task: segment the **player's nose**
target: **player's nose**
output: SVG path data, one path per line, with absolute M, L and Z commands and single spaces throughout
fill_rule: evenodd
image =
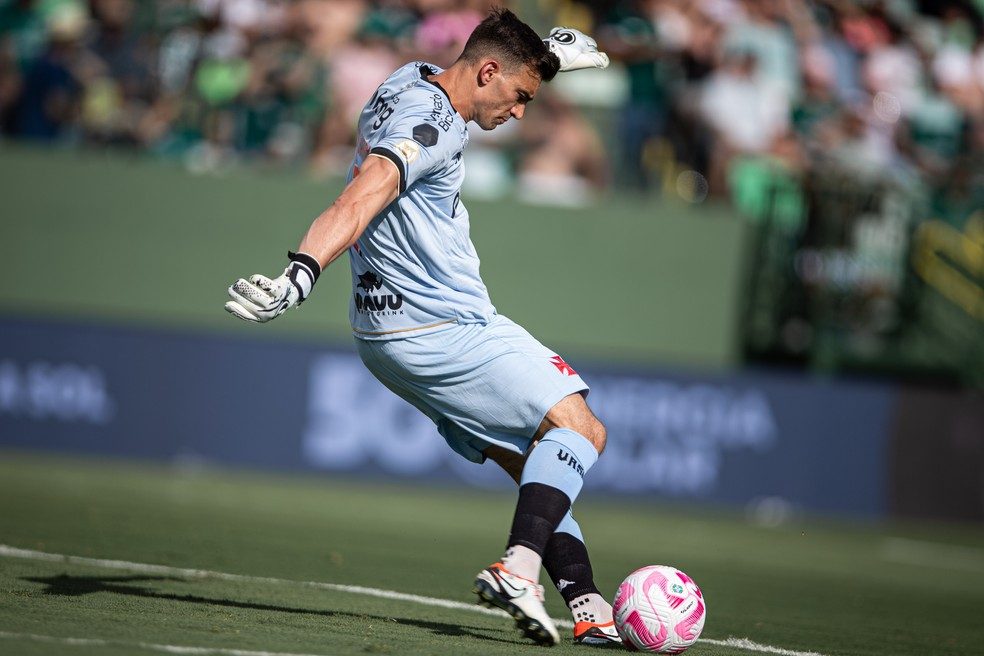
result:
M 510 113 L 517 121 L 523 118 L 525 111 L 525 106 L 518 103 L 511 108 Z

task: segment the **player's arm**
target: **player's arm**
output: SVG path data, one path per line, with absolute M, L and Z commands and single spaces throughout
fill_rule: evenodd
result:
M 247 280 L 241 278 L 227 289 L 231 300 L 226 302 L 225 309 L 241 319 L 253 322 L 267 322 L 306 299 L 322 270 L 353 245 L 372 220 L 400 194 L 400 173 L 394 163 L 382 157 L 368 156 L 358 174 L 345 188 L 336 200 L 313 221 L 295 253 L 289 253 L 290 262 L 280 277 L 272 280 L 256 273 Z
M 381 156 L 369 155 L 357 175 L 347 186 L 333 204 L 314 220 L 298 247 L 299 252 L 306 253 L 316 258 L 322 270 L 353 245 L 372 220 L 377 215 L 398 196 L 400 179 L 396 165 Z

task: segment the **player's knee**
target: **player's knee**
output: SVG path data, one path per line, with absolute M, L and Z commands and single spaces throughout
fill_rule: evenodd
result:
M 551 429 L 560 428 L 565 428 L 573 430 L 592 443 L 599 454 L 603 452 L 607 439 L 607 435 L 605 427 L 599 419 L 592 412 L 581 395 L 574 394 L 567 397 L 556 405 L 547 413 L 536 437 L 537 439 Z
M 580 434 L 588 440 L 595 448 L 600 455 L 604 450 L 607 440 L 607 432 L 603 423 L 594 416 L 591 415 L 580 420 L 574 428 Z
M 598 453 L 602 454 L 607 443 L 607 431 L 603 423 L 596 418 L 592 418 L 582 433 L 594 446 Z

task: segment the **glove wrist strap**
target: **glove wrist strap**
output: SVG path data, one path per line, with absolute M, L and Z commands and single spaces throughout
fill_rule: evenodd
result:
M 288 257 L 291 261 L 285 270 L 285 274 L 298 293 L 298 305 L 308 297 L 321 272 L 321 267 L 318 261 L 310 255 L 305 253 L 297 253 L 288 251 Z

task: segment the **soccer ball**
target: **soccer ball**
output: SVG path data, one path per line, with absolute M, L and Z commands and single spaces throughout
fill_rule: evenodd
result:
M 615 625 L 624 645 L 632 650 L 671 654 L 680 654 L 696 642 L 703 628 L 706 615 L 706 605 L 699 587 L 688 575 L 672 567 L 659 565 L 644 567 L 632 572 L 619 587 L 613 605 Z

